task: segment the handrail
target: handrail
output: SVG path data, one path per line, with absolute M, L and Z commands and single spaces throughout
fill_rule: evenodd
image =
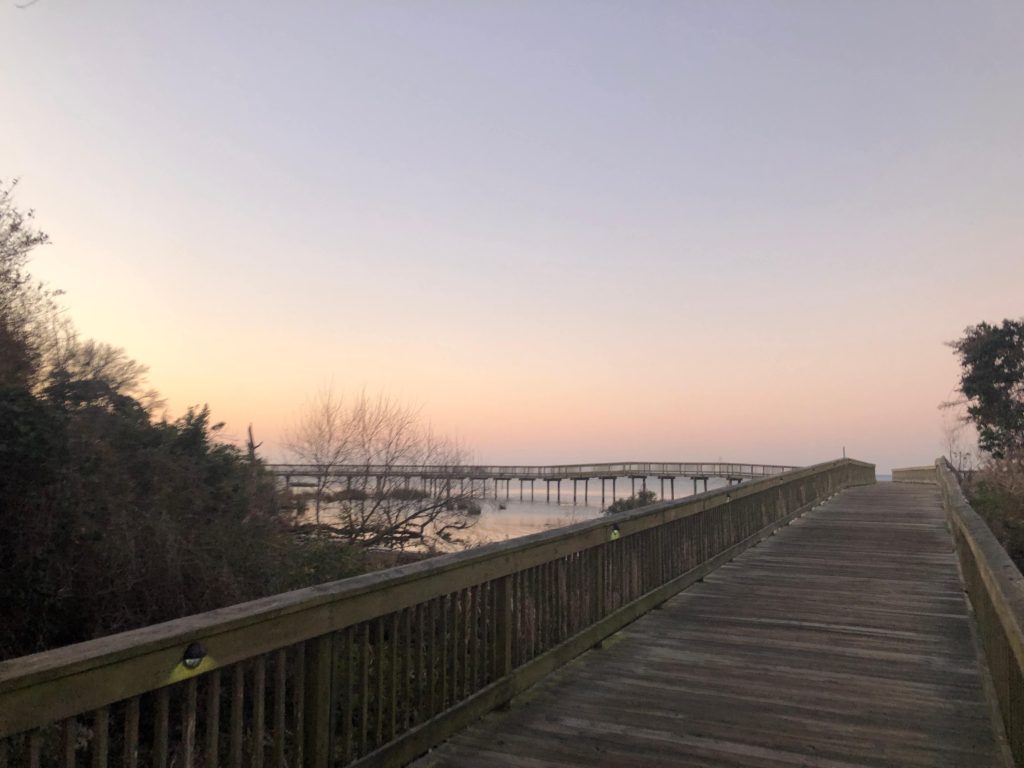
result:
M 892 468 L 892 480 L 896 482 L 915 483 L 934 484 L 938 483 L 935 465 L 920 466 L 897 468 Z
M 961 571 L 972 607 L 1010 749 L 1016 765 L 1024 765 L 1024 578 L 985 522 L 970 506 L 948 461 L 943 457 L 936 460 L 934 470 L 943 499 L 961 566 Z
M 186 764 L 202 752 L 212 764 L 261 763 L 263 750 L 294 764 L 324 766 L 332 754 L 340 764 L 392 765 L 415 756 L 471 719 L 504 701 L 811 506 L 849 485 L 874 482 L 874 465 L 843 459 L 613 516 L 259 600 L 0 663 L 0 743 L 31 764 L 33 754 L 88 739 L 86 750 L 100 766 L 114 750 L 157 764 L 173 752 Z M 199 664 L 191 669 L 182 659 L 189 652 Z

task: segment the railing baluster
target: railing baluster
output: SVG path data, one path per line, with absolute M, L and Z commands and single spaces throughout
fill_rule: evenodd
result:
M 340 639 L 341 651 L 341 665 L 339 671 L 339 678 L 342 688 L 340 693 L 342 726 L 341 735 L 341 764 L 346 764 L 354 759 L 354 687 L 356 676 L 356 666 L 353 655 L 357 652 L 355 637 L 356 629 L 350 626 L 345 628 Z
M 295 648 L 295 658 L 294 662 L 295 680 L 293 687 L 293 722 L 294 738 L 293 742 L 294 756 L 294 766 L 304 766 L 305 723 L 305 643 L 299 643 Z
M 252 735 L 251 744 L 252 752 L 250 761 L 253 768 L 262 768 L 264 761 L 265 698 L 266 680 L 266 656 L 257 656 L 254 663 L 253 684 Z
M 92 721 L 92 768 L 105 768 L 110 756 L 111 742 L 111 710 L 102 707 L 96 711 Z
M 493 600 L 495 608 L 495 628 L 493 637 L 494 649 L 492 656 L 493 660 L 492 678 L 497 680 L 511 673 L 513 666 L 512 648 L 513 638 L 513 612 L 512 608 L 513 586 L 513 576 L 505 576 L 493 582 Z
M 399 644 L 399 634 L 400 612 L 392 612 L 391 619 L 390 636 L 389 640 L 390 682 L 388 694 L 388 712 L 389 716 L 387 734 L 387 741 L 391 741 L 395 738 L 396 730 L 397 712 L 399 704 L 399 681 L 398 670 L 399 654 L 398 650 Z
M 414 724 L 418 724 L 426 720 L 429 715 L 431 679 L 428 674 L 428 660 L 427 649 L 429 640 L 425 633 L 426 621 L 425 617 L 429 604 L 420 604 L 415 607 L 416 625 L 416 706 Z
M 379 747 L 383 742 L 386 698 L 385 689 L 385 670 L 387 654 L 385 636 L 385 619 L 381 615 L 374 623 L 374 649 L 373 658 L 375 677 L 375 691 L 374 737 L 373 748 Z
M 185 684 L 185 694 L 182 700 L 182 739 L 181 744 L 183 764 L 184 768 L 193 768 L 194 762 L 197 709 L 197 678 L 191 678 Z
M 133 697 L 127 702 L 124 735 L 124 743 L 123 762 L 124 768 L 137 768 L 138 762 L 140 715 L 140 697 Z
M 163 687 L 158 690 L 156 696 L 156 709 L 154 739 L 154 752 L 153 763 L 156 768 L 168 768 L 169 731 L 170 687 Z
M 404 646 L 405 650 L 403 697 L 405 703 L 404 714 L 401 723 L 402 730 L 410 729 L 413 725 L 414 701 L 413 686 L 414 664 L 413 624 L 416 607 L 410 607 L 405 609 L 403 613 L 404 631 Z
M 440 651 L 440 678 L 439 711 L 448 708 L 448 692 L 449 676 L 448 672 L 449 626 L 449 596 L 441 596 L 440 601 L 440 619 L 438 628 L 440 633 L 439 643 Z
M 234 665 L 232 675 L 232 695 L 230 749 L 229 764 L 231 768 L 242 768 L 243 756 L 243 741 L 245 676 L 243 665 L 240 661 Z
M 72 717 L 64 720 L 61 726 L 61 741 L 63 756 L 63 764 L 64 768 L 74 768 L 76 764 L 76 753 L 78 730 L 78 725 L 77 718 Z
M 304 710 L 303 752 L 304 764 L 307 768 L 325 768 L 333 762 L 333 718 L 335 703 L 335 654 L 334 633 L 329 633 L 305 642 L 304 661 L 305 665 L 304 678 L 305 697 Z
M 41 756 L 43 743 L 42 734 L 40 730 L 33 730 L 29 737 L 29 764 L 30 768 L 40 768 Z
M 286 650 L 282 648 L 276 653 L 275 664 L 274 707 L 274 751 L 276 768 L 286 768 L 286 704 L 287 690 L 286 686 L 287 670 L 287 655 Z
M 437 629 L 438 619 L 438 606 L 436 598 L 428 601 L 427 630 L 426 638 L 427 644 L 427 650 L 426 659 L 428 668 L 426 678 L 428 686 L 428 698 L 429 706 L 424 719 L 430 719 L 437 711 L 439 677 L 437 665 L 438 657 Z
M 360 703 L 360 722 L 358 752 L 359 757 L 367 753 L 368 747 L 369 726 L 368 722 L 369 708 L 369 692 L 370 622 L 362 622 L 360 629 L 360 657 L 359 661 L 360 669 L 359 699 Z
M 468 674 L 467 695 L 474 693 L 479 687 L 479 681 L 478 677 L 479 669 L 478 656 L 479 648 L 478 644 L 480 624 L 479 609 L 480 596 L 482 587 L 474 586 L 467 589 L 467 618 L 469 653 L 468 657 L 469 665 Z
M 209 672 L 206 678 L 205 744 L 205 768 L 216 768 L 219 764 L 220 707 L 221 689 L 221 674 L 219 669 Z

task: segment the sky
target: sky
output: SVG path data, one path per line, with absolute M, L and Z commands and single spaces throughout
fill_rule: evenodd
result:
M 460 439 L 475 461 L 497 463 L 720 460 L 808 465 L 846 454 L 889 467 L 930 462 L 945 447 L 939 403 L 953 397 L 959 370 L 947 342 L 978 321 L 1024 316 L 1024 4 L 983 0 L 535 2 L 152 3 L 39 0 L 27 7 L 0 0 L 0 178 L 21 178 L 16 196 L 53 240 L 32 260 L 32 273 L 63 290 L 66 309 L 83 334 L 121 347 L 150 368 L 149 383 L 164 395 L 171 418 L 205 402 L 236 439 L 251 422 L 268 458 L 284 459 L 283 437 L 317 390 L 385 392 L 418 408 L 435 430 Z

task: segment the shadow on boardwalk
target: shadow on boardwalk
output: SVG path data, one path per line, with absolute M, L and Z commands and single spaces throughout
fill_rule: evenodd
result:
M 510 711 L 493 713 L 414 764 L 419 768 L 467 766 L 986 766 L 1003 764 L 979 670 L 968 611 L 937 490 L 933 487 L 884 484 L 852 489 L 821 506 L 611 638 L 603 649 L 588 653 L 513 702 Z

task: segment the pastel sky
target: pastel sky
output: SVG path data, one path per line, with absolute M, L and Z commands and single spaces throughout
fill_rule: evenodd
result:
M 19 177 L 18 202 L 32 208 L 53 242 L 35 256 L 33 273 L 65 291 L 68 311 L 84 334 L 116 344 L 150 367 L 150 383 L 166 395 L 171 415 L 206 401 L 235 437 L 251 422 L 272 459 L 280 457 L 282 433 L 317 387 L 388 392 L 418 406 L 437 430 L 458 436 L 480 461 L 727 460 L 804 464 L 848 454 L 889 467 L 930 461 L 943 449 L 938 402 L 951 398 L 958 371 L 946 342 L 972 323 L 1024 315 L 1024 4 L 983 0 L 568 2 L 80 2 L 40 0 L 24 10 L 7 0 L 0 5 L 0 177 Z

